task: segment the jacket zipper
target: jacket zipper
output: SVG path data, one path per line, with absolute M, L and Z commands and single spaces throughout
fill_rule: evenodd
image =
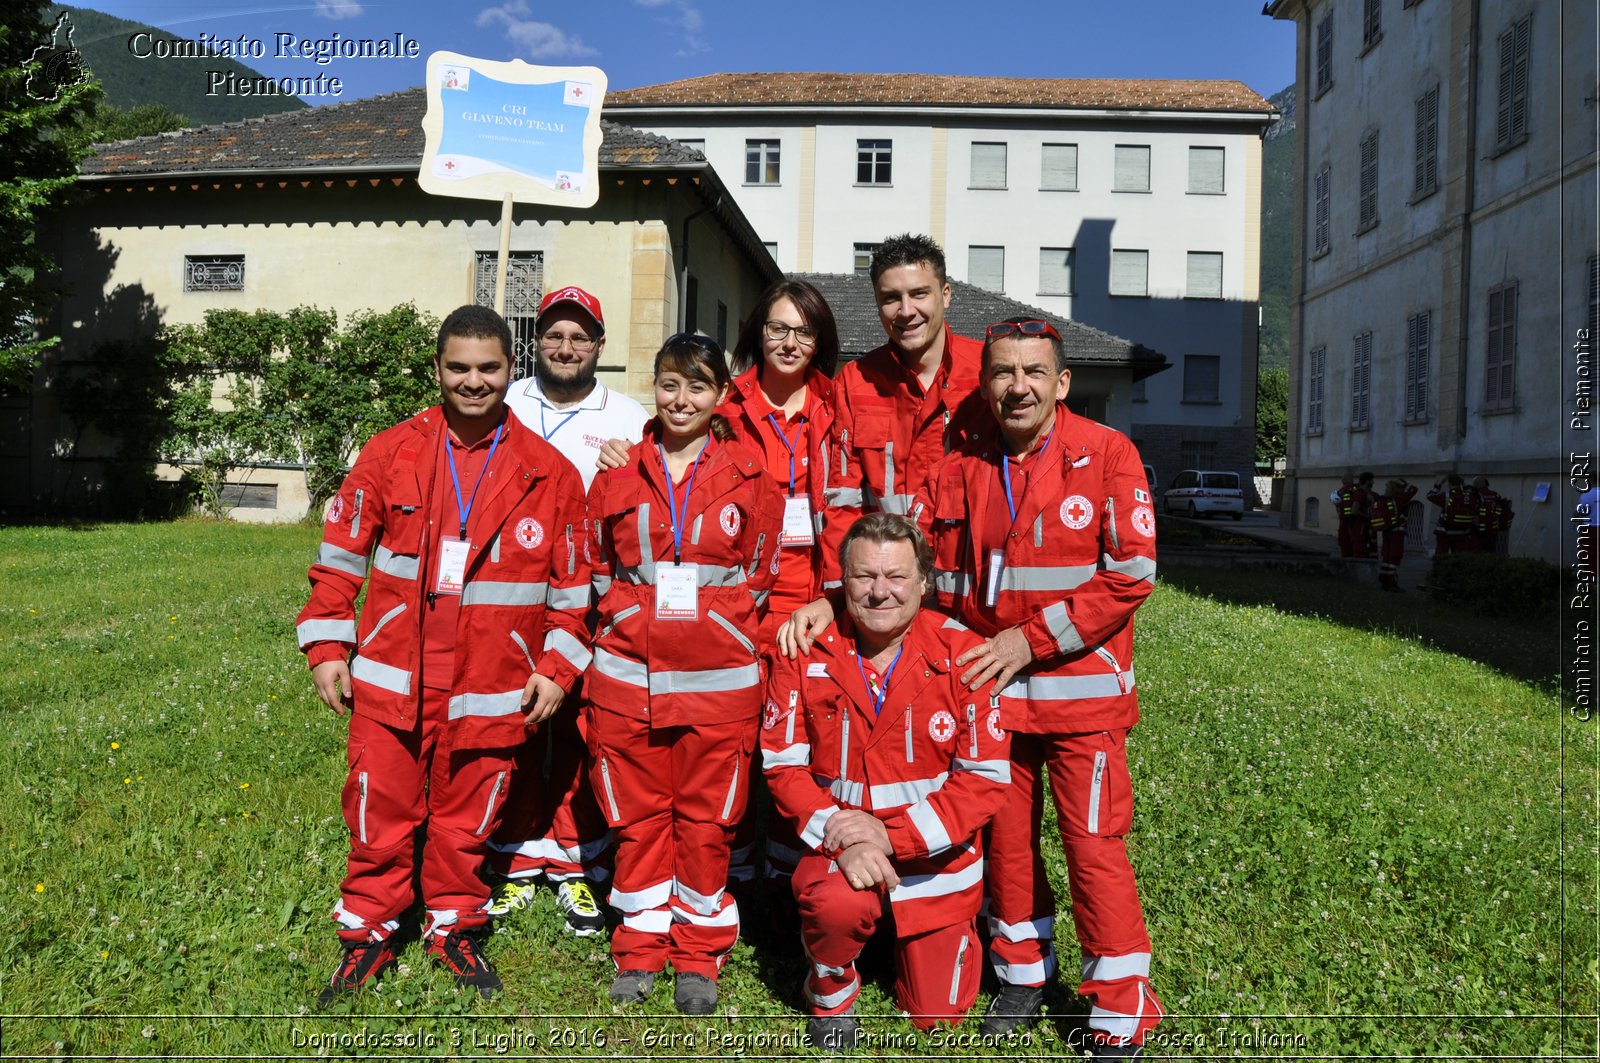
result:
M 952 1007 L 956 1005 L 959 994 L 961 979 L 969 943 L 968 937 L 964 934 L 960 941 L 953 971 L 950 991 L 949 1002 Z
M 707 613 L 708 617 L 718 624 L 726 631 L 733 636 L 744 649 L 753 655 L 756 653 L 756 647 L 738 628 L 716 611 L 708 609 Z
M 357 489 L 354 494 L 354 502 L 349 534 L 352 539 L 358 538 L 359 527 L 364 498 L 364 489 Z
M 364 771 L 358 774 L 359 801 L 358 806 L 358 838 L 363 845 L 367 843 L 366 815 L 368 800 L 368 773 Z
M 850 433 L 848 429 L 842 429 L 841 434 L 840 473 L 841 478 L 848 478 L 849 473 L 848 466 L 848 459 L 849 439 Z
M 609 770 L 608 760 L 602 755 L 600 762 L 603 786 L 613 822 L 620 821 L 620 814 L 615 797 Z
M 755 575 L 760 569 L 761 558 L 767 533 L 763 532 L 758 535 L 752 559 L 752 563 L 746 573 L 747 578 L 753 579 Z
M 1091 834 L 1099 834 L 1099 818 L 1103 789 L 1103 780 L 1106 763 L 1106 755 L 1104 751 L 1098 751 L 1095 756 L 1087 814 L 1087 831 Z
M 789 716 L 786 728 L 785 744 L 793 744 L 799 694 L 799 690 L 790 690 L 789 695 Z
M 358 648 L 363 648 L 373 640 L 387 623 L 406 610 L 407 604 L 402 602 L 387 612 L 360 643 Z
M 1111 667 L 1117 680 L 1120 692 L 1126 694 L 1128 690 L 1124 674 L 1116 658 L 1102 645 L 1095 647 L 1094 652 Z
M 847 706 L 841 705 L 841 743 L 839 763 L 839 777 L 842 783 L 849 781 L 848 770 L 849 716 L 849 710 Z
M 907 705 L 904 715 L 905 747 L 905 756 L 908 764 L 914 763 L 913 711 L 912 713 L 912 705 Z
M 567 574 L 570 576 L 575 573 L 575 553 L 576 549 L 574 540 L 573 529 L 573 525 L 569 522 L 566 526 L 567 562 Z
M 636 604 L 620 610 L 613 618 L 596 636 L 596 641 L 605 637 L 619 624 L 624 620 L 638 612 L 643 607 Z
M 727 793 L 724 806 L 721 814 L 721 818 L 725 823 L 730 816 L 735 800 L 738 789 L 740 777 L 740 763 L 736 760 L 733 769 L 732 781 Z
M 966 715 L 969 728 L 970 744 L 970 756 L 976 761 L 979 756 L 979 749 L 975 703 L 969 703 L 966 707 Z
M 1105 501 L 1106 519 L 1112 550 L 1120 552 L 1120 539 L 1117 532 L 1117 523 L 1115 517 L 1115 498 L 1108 497 Z
M 505 782 L 506 772 L 502 771 L 497 774 L 487 802 L 484 817 L 476 833 L 480 837 L 487 831 L 492 820 L 496 802 L 501 792 Z
M 513 630 L 510 633 L 510 637 L 516 644 L 524 656 L 529 666 L 530 672 L 537 671 L 527 643 L 517 631 Z

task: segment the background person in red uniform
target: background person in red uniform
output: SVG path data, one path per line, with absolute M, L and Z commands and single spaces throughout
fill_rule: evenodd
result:
M 485 924 L 488 892 L 479 874 L 487 840 L 501 813 L 513 749 L 557 707 L 590 660 L 584 617 L 589 600 L 580 479 L 569 463 L 510 414 L 503 403 L 511 368 L 511 337 L 503 318 L 486 308 L 467 305 L 446 317 L 435 354 L 443 404 L 375 436 L 365 447 L 329 507 L 318 562 L 310 569 L 311 595 L 296 624 L 320 698 L 339 715 L 351 710 L 343 805 L 351 840 L 348 870 L 334 914 L 345 951 L 322 994 L 322 1002 L 376 979 L 396 961 L 389 940 L 411 900 L 416 837 L 426 829 L 419 879 L 428 914 L 423 947 L 463 983 L 489 996 L 501 983 L 469 932 Z M 365 583 L 367 595 L 358 623 L 354 604 Z
M 1370 513 L 1370 528 L 1380 539 L 1378 574 L 1381 589 L 1397 592 L 1402 591 L 1398 579 L 1399 568 L 1404 556 L 1407 525 L 1407 508 L 1417 492 L 1417 488 L 1402 478 L 1388 480 L 1384 493 L 1373 497 Z
M 709 1014 L 715 1009 L 717 973 L 738 937 L 739 907 L 726 889 L 731 835 L 743 812 L 762 689 L 756 637 L 775 571 L 784 504 L 760 456 L 735 441 L 730 425 L 713 411 L 726 397 L 731 378 L 721 348 L 706 337 L 682 334 L 669 338 L 654 362 L 657 415 L 623 467 L 598 473 L 588 498 L 594 580 L 600 599 L 594 660 L 584 680 L 592 785 L 617 841 L 611 904 L 622 917 L 611 938 L 617 974 L 608 992 L 620 1004 L 643 1000 L 669 962 L 678 973 L 673 1002 L 684 1014 Z
M 1497 553 L 1500 536 L 1508 532 L 1513 518 L 1510 500 L 1492 489 L 1486 477 L 1480 475 L 1473 480 L 1473 489 L 1478 501 L 1474 524 L 1474 550 L 1484 553 Z
M 1370 472 L 1364 472 L 1358 481 L 1347 473 L 1344 477 L 1341 486 L 1335 493 L 1333 499 L 1338 509 L 1339 522 L 1337 537 L 1341 558 L 1361 558 L 1369 556 L 1369 534 L 1370 492 L 1373 476 Z
M 1459 474 L 1452 472 L 1435 484 L 1426 496 L 1428 501 L 1439 507 L 1441 511 L 1435 526 L 1435 555 L 1472 551 L 1475 546 L 1474 531 L 1477 518 L 1477 497 L 1473 489 L 1467 486 Z
M 814 1046 L 844 1052 L 854 1047 L 858 1028 L 852 1012 L 860 987 L 854 961 L 885 915 L 892 919 L 896 954 L 895 1002 L 919 1029 L 962 1019 L 976 998 L 981 967 L 976 918 L 982 899 L 983 861 L 979 832 L 1001 803 L 1009 777 L 1009 742 L 998 709 L 960 684 L 952 660 L 983 642 L 963 625 L 922 607 L 932 570 L 932 553 L 921 531 L 905 517 L 875 513 L 857 520 L 842 543 L 846 618 L 824 630 L 804 661 L 775 658 L 762 722 L 763 765 L 776 806 L 802 836 L 805 848 L 792 879 L 809 969 L 804 991 L 812 1016 L 807 1030 Z

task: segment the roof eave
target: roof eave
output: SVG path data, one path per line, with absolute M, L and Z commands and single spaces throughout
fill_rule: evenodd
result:
M 907 117 L 984 118 L 1004 117 L 1008 119 L 1070 118 L 1087 121 L 1123 120 L 1264 123 L 1274 121 L 1276 109 L 1245 109 L 1131 108 L 1058 106 L 1054 107 L 995 105 L 991 106 L 863 103 L 853 104 L 755 103 L 723 104 L 701 103 L 608 106 L 604 109 L 609 117 L 637 119 L 668 119 L 695 112 L 713 112 L 719 115 L 794 115 L 806 117 L 875 114 Z

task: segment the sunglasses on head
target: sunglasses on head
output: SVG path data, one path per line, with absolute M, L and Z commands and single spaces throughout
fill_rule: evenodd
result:
M 664 348 L 668 348 L 684 344 L 691 345 L 716 356 L 720 358 L 724 356 L 723 348 L 712 338 L 699 333 L 681 332 L 671 336 L 665 341 Z
M 1029 320 L 1017 322 L 1000 322 L 989 325 L 986 330 L 986 339 L 993 340 L 1013 335 L 1034 336 L 1048 336 L 1060 342 L 1061 338 L 1055 327 L 1047 321 L 1039 320 Z

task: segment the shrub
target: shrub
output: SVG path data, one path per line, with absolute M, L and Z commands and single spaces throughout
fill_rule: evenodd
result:
M 1529 618 L 1548 614 L 1560 597 L 1561 569 L 1537 559 L 1468 553 L 1441 555 L 1434 558 L 1429 582 L 1439 600 L 1491 617 Z

